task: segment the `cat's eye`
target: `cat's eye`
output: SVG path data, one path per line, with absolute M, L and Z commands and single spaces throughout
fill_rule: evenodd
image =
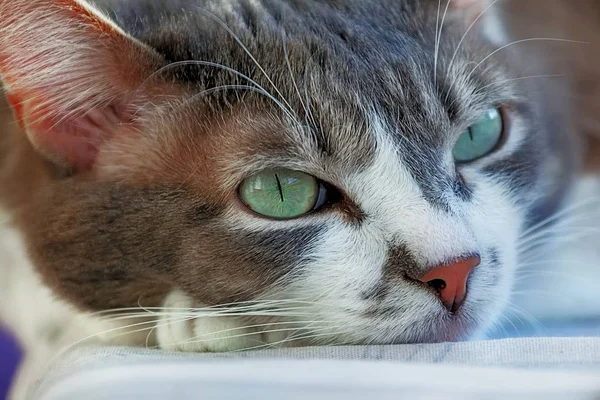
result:
M 257 214 L 267 217 L 279 219 L 291 219 L 299 217 L 319 208 L 326 202 L 326 187 L 314 177 L 302 172 L 286 169 L 270 169 L 261 172 L 244 180 L 239 189 L 239 197 L 246 206 Z
M 504 126 L 502 113 L 498 108 L 494 108 L 487 111 L 483 117 L 461 134 L 453 149 L 453 154 L 454 158 L 457 163 L 465 163 L 473 161 L 486 156 L 493 152 L 501 141 L 503 136 Z

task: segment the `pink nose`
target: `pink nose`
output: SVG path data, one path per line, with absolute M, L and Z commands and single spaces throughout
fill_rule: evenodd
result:
M 419 279 L 421 282 L 425 283 L 437 291 L 443 304 L 449 311 L 456 312 L 464 302 L 466 296 L 467 286 L 467 280 L 472 270 L 480 264 L 480 256 L 472 256 L 448 265 L 444 265 L 436 267 Z

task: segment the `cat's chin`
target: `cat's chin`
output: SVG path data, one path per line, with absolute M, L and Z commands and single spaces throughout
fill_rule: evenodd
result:
M 164 320 L 159 320 L 156 329 L 159 347 L 164 350 L 171 351 L 196 352 L 232 352 L 290 347 L 298 347 L 310 345 L 353 345 L 376 344 L 381 345 L 423 343 L 435 343 L 472 340 L 480 330 L 475 327 L 467 328 L 459 324 L 452 325 L 442 334 L 426 334 L 419 338 L 408 339 L 404 336 L 392 337 L 388 339 L 380 340 L 373 338 L 351 338 L 345 335 L 330 336 L 326 339 L 297 337 L 292 333 L 264 332 L 256 331 L 245 326 L 241 321 L 224 317 L 218 318 L 198 318 L 188 321 L 181 321 L 174 323 Z M 281 323 L 273 323 L 274 327 Z M 302 331 L 299 327 L 295 332 Z
M 196 316 L 202 306 L 180 291 L 173 291 L 166 299 L 164 303 L 165 310 L 172 310 L 161 315 L 155 325 L 157 344 L 162 350 L 192 352 L 229 352 L 312 345 L 342 345 L 432 343 L 470 340 L 484 332 L 487 318 L 481 318 L 481 314 L 467 305 L 456 313 L 450 314 L 442 308 L 430 310 L 428 318 L 413 324 L 407 330 L 405 320 L 379 316 L 361 319 L 353 324 L 353 329 L 342 332 L 322 327 L 304 326 L 297 321 L 277 319 L 262 320 L 232 315 L 222 316 L 216 315 Z
M 367 343 L 380 345 L 395 344 L 441 343 L 446 342 L 455 342 L 472 340 L 480 335 L 481 332 L 485 332 L 487 330 L 481 325 L 473 322 L 471 318 L 458 315 L 439 321 L 438 325 L 432 329 L 430 327 L 419 329 L 413 326 L 413 330 L 408 334 L 404 331 L 398 334 L 394 334 L 394 330 L 390 329 L 387 337 L 378 340 L 375 338 L 358 340 L 353 344 L 363 344 Z M 372 328 L 376 323 L 370 325 Z
M 340 344 L 376 344 L 381 345 L 453 342 L 486 339 L 486 335 L 502 313 L 507 299 L 501 291 L 489 291 L 487 298 L 482 298 L 475 293 L 468 297 L 464 305 L 456 312 L 450 312 L 438 302 L 430 303 L 426 306 L 408 311 L 402 308 L 395 311 L 385 307 L 379 312 L 367 314 L 355 320 L 349 333 L 339 338 Z

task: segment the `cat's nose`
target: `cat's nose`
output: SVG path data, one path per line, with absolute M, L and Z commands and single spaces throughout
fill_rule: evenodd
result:
M 480 264 L 480 257 L 478 255 L 465 258 L 453 263 L 436 267 L 424 275 L 419 280 L 437 291 L 442 302 L 447 309 L 452 312 L 456 312 L 464 302 L 466 296 L 467 286 L 467 280 L 472 270 Z

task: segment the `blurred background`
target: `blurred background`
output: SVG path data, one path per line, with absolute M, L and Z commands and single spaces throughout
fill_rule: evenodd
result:
M 0 326 L 0 399 L 4 399 L 6 397 L 10 383 L 14 374 L 20 358 L 20 351 L 17 344 L 8 332 Z

